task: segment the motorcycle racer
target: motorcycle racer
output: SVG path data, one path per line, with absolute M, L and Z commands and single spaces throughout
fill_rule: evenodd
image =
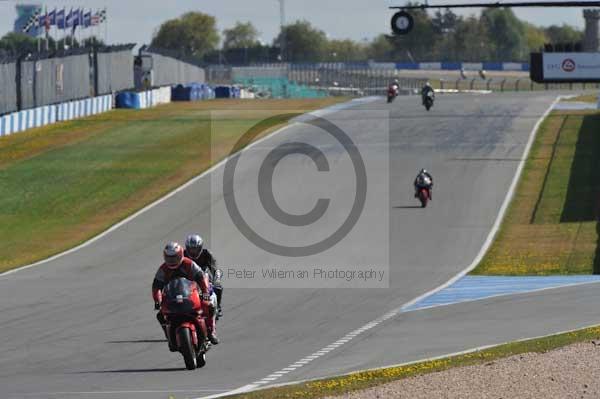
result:
M 416 177 L 414 181 L 414 188 L 415 192 L 414 197 L 416 198 L 418 195 L 418 191 L 420 187 L 426 187 L 428 191 L 430 200 L 432 199 L 432 195 L 433 179 L 430 173 L 425 169 L 421 169 Z
M 222 299 L 223 289 L 221 279 L 222 272 L 217 267 L 216 259 L 208 249 L 204 247 L 204 242 L 201 236 L 197 234 L 193 234 L 188 236 L 185 242 L 185 247 L 184 256 L 185 256 L 193 260 L 203 271 L 209 275 L 209 280 L 211 283 L 216 296 L 217 308 L 217 316 L 218 318 L 222 317 Z
M 154 300 L 156 310 L 160 310 L 160 305 L 162 301 L 162 290 L 167 283 L 175 278 L 183 277 L 196 282 L 200 288 L 203 314 L 208 316 L 205 318 L 208 331 L 208 339 L 213 344 L 219 343 L 216 333 L 216 327 L 214 318 L 215 308 L 214 298 L 211 298 L 211 288 L 208 275 L 192 260 L 184 256 L 184 251 L 180 244 L 173 242 L 169 242 L 165 247 L 163 251 L 164 262 L 158 269 L 155 275 L 152 285 L 152 296 Z M 166 321 L 164 315 L 159 311 L 157 315 L 157 319 L 166 335 Z

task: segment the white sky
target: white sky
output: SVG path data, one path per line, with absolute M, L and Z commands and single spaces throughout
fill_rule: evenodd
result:
M 34 3 L 46 5 L 50 9 L 56 7 L 82 7 L 99 8 L 108 7 L 108 43 L 134 42 L 140 44 L 149 43 L 156 28 L 165 20 L 176 17 L 187 11 L 193 10 L 207 13 L 216 17 L 219 29 L 230 27 L 237 21 L 251 21 L 261 33 L 261 40 L 270 43 L 279 30 L 279 0 L 100 0 L 58 1 L 52 0 L 38 1 L 0 0 L 0 35 L 12 30 L 15 15 L 14 6 L 18 3 Z M 324 31 L 332 38 L 350 38 L 356 40 L 370 39 L 381 33 L 389 33 L 389 20 L 394 11 L 386 8 L 390 5 L 406 3 L 386 0 L 286 0 L 286 21 L 291 22 L 298 19 L 305 19 Z M 519 17 L 537 25 L 545 26 L 565 23 L 582 28 L 584 24 L 581 8 L 544 9 L 540 8 L 514 9 Z M 430 0 L 430 4 L 447 4 L 455 1 L 443 0 Z M 463 14 L 479 13 L 479 9 L 466 9 L 459 12 Z M 456 0 L 462 2 L 483 2 L 480 0 Z M 497 0 L 483 0 L 493 2 Z

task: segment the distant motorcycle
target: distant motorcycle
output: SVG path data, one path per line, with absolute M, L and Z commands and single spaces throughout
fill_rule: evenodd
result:
M 203 367 L 206 363 L 205 353 L 210 349 L 210 344 L 207 340 L 207 327 L 202 315 L 202 307 L 198 285 L 193 281 L 183 278 L 178 278 L 170 281 L 163 289 L 163 299 L 161 305 L 161 311 L 167 320 L 166 329 L 170 348 L 174 348 L 182 354 L 187 369 L 191 370 Z
M 399 93 L 399 88 L 398 86 L 394 84 L 389 86 L 387 96 L 387 103 L 391 103 L 397 97 Z
M 428 91 L 425 95 L 423 100 L 423 104 L 428 112 L 433 105 L 434 101 L 434 92 L 432 91 Z
M 421 203 L 421 207 L 424 208 L 426 207 L 430 197 L 430 189 L 426 187 L 420 187 L 418 193 L 418 197 Z
M 428 202 L 431 198 L 431 193 L 432 181 L 428 177 L 424 176 L 419 178 L 419 180 L 417 183 L 417 197 L 421 203 L 421 207 L 424 208 L 427 206 Z

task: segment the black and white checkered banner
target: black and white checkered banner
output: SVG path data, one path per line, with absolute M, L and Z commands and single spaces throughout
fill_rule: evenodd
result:
M 40 13 L 41 15 L 41 10 L 39 9 L 34 12 L 25 25 L 22 30 L 24 33 L 29 32 L 30 29 L 34 26 L 38 24 Z

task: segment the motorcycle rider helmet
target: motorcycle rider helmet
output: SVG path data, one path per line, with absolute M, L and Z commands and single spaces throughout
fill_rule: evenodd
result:
M 428 174 L 427 170 L 423 168 L 424 169 L 421 169 L 419 173 L 420 175 L 427 174 Z
M 184 255 L 184 251 L 180 244 L 176 242 L 170 242 L 164 247 L 163 253 L 164 261 L 168 268 L 172 269 L 176 269 L 181 265 Z
M 203 247 L 203 240 L 200 235 L 196 234 L 192 234 L 187 237 L 185 244 L 186 249 L 189 255 L 193 258 L 197 258 L 202 251 Z
M 393 83 L 395 84 L 399 84 L 399 82 L 398 78 L 394 78 Z

